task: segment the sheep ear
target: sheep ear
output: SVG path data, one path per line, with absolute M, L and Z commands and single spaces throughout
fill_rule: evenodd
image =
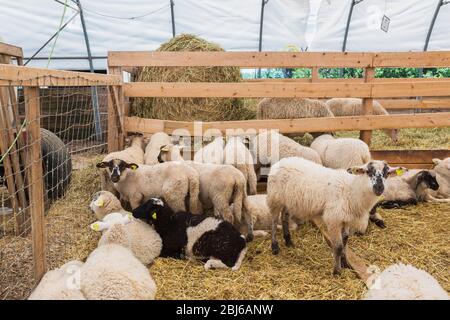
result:
M 96 164 L 96 167 L 99 168 L 105 168 L 109 166 L 108 162 L 100 162 Z
M 346 172 L 357 175 L 362 175 L 366 173 L 368 171 L 363 167 L 353 166 L 355 167 L 352 167 L 346 170 L 348 171 Z
M 388 176 L 402 176 L 406 171 L 407 173 L 408 169 L 404 167 L 389 167 Z
M 161 151 L 168 152 L 169 150 L 169 146 L 167 145 L 165 145 L 161 147 L 160 150 Z
M 138 169 L 139 167 L 138 165 L 134 163 L 129 163 L 131 164 L 127 164 L 127 167 L 134 171 Z
M 434 164 L 434 165 L 438 165 L 442 160 L 441 160 L 437 158 L 433 158 L 432 161 Z
M 104 205 L 104 200 L 100 198 L 98 199 L 94 202 L 95 207 L 96 206 L 99 207 L 103 207 Z

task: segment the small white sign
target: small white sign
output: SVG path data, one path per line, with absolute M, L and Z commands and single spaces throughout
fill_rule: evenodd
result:
M 381 23 L 381 30 L 382 30 L 387 33 L 389 28 L 390 20 L 390 18 L 385 15 L 383 15 Z

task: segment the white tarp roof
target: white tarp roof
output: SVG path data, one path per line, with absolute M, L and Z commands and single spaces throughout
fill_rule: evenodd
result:
M 172 37 L 170 6 L 170 0 L 80 0 L 83 6 L 93 56 L 106 56 L 108 50 L 153 50 Z M 281 51 L 292 45 L 300 49 L 309 46 L 305 38 L 312 39 L 308 51 L 341 51 L 348 16 L 352 0 L 269 0 L 265 7 L 262 51 Z M 347 51 L 422 51 L 430 23 L 439 0 L 362 0 L 355 4 L 347 42 Z M 261 0 L 174 0 L 176 33 L 192 33 L 219 44 L 227 50 L 257 51 L 258 47 Z M 23 47 L 25 56 L 29 57 L 57 30 L 64 6 L 53 0 L 0 0 L 0 37 L 5 42 Z M 52 57 L 87 57 L 80 20 L 77 16 L 60 35 Z M 450 4 L 441 7 L 427 50 L 450 50 Z M 88 69 L 88 62 L 84 59 L 67 59 L 63 60 L 52 60 L 50 67 L 68 69 Z M 383 14 L 390 18 L 390 27 L 387 33 L 380 29 Z M 94 59 L 95 69 L 106 69 L 106 59 Z M 51 42 L 37 57 L 48 57 L 52 46 Z M 33 66 L 47 66 L 47 60 L 36 60 L 29 64 Z M 68 8 L 65 17 L 65 22 L 76 12 Z M 72 1 L 67 0 L 71 6 L 77 7 Z

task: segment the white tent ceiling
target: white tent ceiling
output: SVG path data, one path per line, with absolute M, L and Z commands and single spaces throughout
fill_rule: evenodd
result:
M 104 57 L 109 50 L 153 50 L 172 37 L 170 0 L 81 0 L 84 11 L 93 56 Z M 341 51 L 348 17 L 352 0 L 269 0 L 265 7 L 262 51 L 281 51 L 292 45 L 300 49 L 308 46 L 306 38 L 313 38 L 309 45 L 309 51 Z M 347 42 L 347 51 L 423 51 L 428 29 L 439 0 L 363 0 L 354 6 Z M 176 33 L 192 33 L 219 44 L 227 50 L 258 51 L 261 0 L 174 0 Z M 58 28 L 64 6 L 53 0 L 0 0 L 0 37 L 5 42 L 23 47 L 27 58 L 40 48 Z M 80 19 L 78 15 L 60 34 L 52 57 L 87 57 Z M 450 50 L 450 4 L 441 7 L 427 50 Z M 53 68 L 76 69 L 88 69 L 88 61 L 84 59 L 54 59 L 49 66 Z M 390 27 L 387 33 L 379 29 L 384 14 L 390 18 Z M 95 69 L 106 69 L 105 58 L 94 59 Z M 52 47 L 52 42 L 39 53 L 38 57 L 48 57 Z M 47 60 L 34 60 L 29 65 L 36 66 L 47 66 Z M 64 22 L 75 14 L 75 10 L 67 9 Z M 77 6 L 71 1 L 67 1 L 73 7 Z M 317 15 L 313 10 L 319 8 Z

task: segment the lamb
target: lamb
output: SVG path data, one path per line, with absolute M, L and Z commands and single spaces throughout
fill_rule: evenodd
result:
M 450 202 L 450 157 L 441 160 L 436 158 L 432 160 L 435 166 L 433 170 L 436 172 L 436 179 L 439 185 L 439 190 L 431 190 L 429 189 L 425 190 L 423 195 L 424 201 L 433 202 L 443 202 L 447 203 Z
M 250 148 L 253 154 L 258 161 L 258 166 L 263 165 L 271 165 L 284 158 L 291 157 L 301 157 L 319 164 L 322 164 L 319 154 L 314 150 L 308 147 L 303 146 L 291 139 L 273 130 L 261 132 L 250 140 Z
M 104 216 L 103 221 L 109 216 L 114 215 L 118 215 L 129 221 L 125 223 L 119 219 L 111 225 L 105 226 L 105 229 L 101 228 L 93 228 L 98 231 L 104 230 L 102 236 L 99 241 L 98 246 L 109 244 L 118 244 L 130 249 L 135 256 L 145 265 L 151 264 L 160 253 L 162 248 L 162 240 L 156 231 L 149 225 L 139 220 L 133 218 L 131 213 L 126 211 L 120 207 L 120 201 L 112 194 L 103 190 L 102 194 L 92 201 L 98 204 L 116 202 L 117 206 L 109 206 L 113 211 L 105 211 L 105 207 L 99 206 L 91 203 L 91 208 L 96 215 L 100 211 L 107 214 Z
M 272 214 L 272 254 L 278 254 L 280 249 L 276 237 L 278 218 L 281 212 L 283 236 L 287 246 L 293 246 L 288 225 L 289 218 L 293 216 L 303 221 L 317 218 L 321 218 L 326 225 L 331 242 L 335 262 L 333 274 L 340 274 L 342 267 L 348 267 L 346 256 L 346 247 L 350 228 L 356 224 L 367 223 L 370 209 L 374 206 L 378 198 L 384 191 L 384 180 L 389 176 L 395 173 L 396 168 L 389 167 L 384 161 L 372 161 L 362 166 L 354 166 L 347 171 L 327 168 L 302 158 L 290 157 L 281 160 L 271 168 L 268 179 L 267 190 L 267 203 Z
M 329 109 L 336 117 L 345 116 L 350 116 L 363 115 L 362 99 L 358 98 L 332 98 L 325 103 Z M 385 108 L 377 101 L 373 99 L 373 115 L 389 115 Z M 383 129 L 383 132 L 390 137 L 393 142 L 397 144 L 399 137 L 399 129 Z
M 204 210 L 214 209 L 214 216 L 220 217 L 229 222 L 236 225 L 240 225 L 242 216 L 242 209 L 243 203 L 246 197 L 246 182 L 245 178 L 241 172 L 231 165 L 223 165 L 208 163 L 201 163 L 193 161 L 186 161 L 185 163 L 192 167 L 199 173 L 200 183 L 200 201 Z M 161 149 L 161 154 L 158 159 L 162 163 L 164 158 L 168 161 L 176 161 L 181 158 L 179 146 L 174 145 L 170 145 Z M 249 216 L 245 216 L 246 223 L 249 230 L 247 240 L 253 240 L 252 231 L 251 220 Z M 230 203 L 235 204 L 230 208 Z
M 449 300 L 449 295 L 441 286 L 435 278 L 425 271 L 417 268 L 411 265 L 407 265 L 401 263 L 390 266 L 378 275 L 369 289 L 364 295 L 363 299 L 368 300 Z
M 128 212 L 122 208 L 122 206 L 119 200 L 115 195 L 108 191 L 103 191 L 98 192 L 94 194 L 91 202 L 89 207 L 95 215 L 97 219 L 102 220 L 106 215 L 114 212 L 118 212 L 122 214 L 122 215 L 126 215 Z
M 84 300 L 86 299 L 81 290 L 78 282 L 76 281 L 80 280 L 79 273 L 83 263 L 79 261 L 69 261 L 69 262 L 54 270 L 49 271 L 44 275 L 39 284 L 30 295 L 28 299 L 31 300 Z
M 250 152 L 244 144 L 241 137 L 235 136 L 237 137 L 230 137 L 224 149 L 224 163 L 232 165 L 242 172 L 247 182 L 247 192 L 249 195 L 253 195 L 257 193 L 257 177 L 255 171 L 253 158 Z
M 169 135 L 168 135 L 164 132 L 157 132 L 151 136 L 150 140 L 145 149 L 144 160 L 143 164 L 149 165 L 153 165 L 158 163 L 158 158 L 157 158 L 160 152 L 161 147 L 162 147 L 171 143 L 171 139 Z M 138 162 L 125 160 L 123 161 L 129 162 L 133 162 L 137 163 Z
M 127 162 L 140 164 L 144 163 L 144 151 L 143 146 L 144 144 L 142 135 L 135 135 L 130 138 L 130 146 L 121 151 L 112 152 L 108 154 L 103 158 L 102 162 L 107 162 L 113 159 L 119 159 Z M 101 170 L 101 189 L 109 191 L 117 195 L 117 192 L 111 182 L 108 178 L 108 174 L 107 170 Z
M 224 141 L 223 137 L 216 137 L 213 142 L 208 144 L 196 152 L 194 156 L 194 161 L 197 162 L 208 163 L 219 164 L 223 164 L 224 152 Z
M 258 103 L 257 110 L 257 119 L 283 119 L 306 118 L 328 117 L 332 117 L 334 116 L 325 103 L 319 100 L 304 98 L 264 98 Z
M 175 212 L 169 208 L 163 200 L 157 198 L 153 198 L 133 211 L 133 216 L 146 222 L 153 225 L 161 237 L 163 242 L 162 257 L 186 258 L 192 260 L 198 259 L 206 262 L 204 266 L 205 270 L 212 268 L 230 268 L 233 270 L 238 270 L 242 262 L 246 252 L 246 242 L 243 236 L 229 222 L 204 215 L 196 215 L 186 212 Z
M 194 213 L 201 213 L 201 207 L 199 197 L 199 176 L 195 169 L 192 168 L 183 162 L 170 162 L 160 163 L 153 165 L 138 165 L 134 163 L 128 163 L 122 160 L 114 159 L 108 162 L 101 162 L 96 165 L 100 168 L 108 168 L 111 180 L 123 199 L 130 202 L 131 208 L 135 208 L 147 200 L 152 197 L 164 197 L 171 208 L 175 211 L 186 211 L 185 199 L 188 199 L 189 206 L 189 210 Z
M 90 228 L 95 231 L 102 231 L 107 230 L 113 226 L 113 225 L 118 224 L 124 225 L 130 223 L 131 219 L 129 215 L 122 215 L 122 214 L 118 212 L 114 212 L 105 216 L 101 221 L 97 221 L 91 224 Z
M 320 156 L 323 166 L 335 169 L 346 169 L 353 166 L 362 165 L 370 161 L 371 159 L 369 148 L 366 143 L 359 139 L 347 138 L 336 138 L 329 134 L 325 134 L 318 137 L 312 142 L 311 146 Z
M 90 254 L 81 270 L 81 291 L 88 300 L 154 300 L 156 292 L 156 285 L 145 266 L 133 255 L 131 251 L 121 245 L 113 244 L 107 244 L 98 247 Z

